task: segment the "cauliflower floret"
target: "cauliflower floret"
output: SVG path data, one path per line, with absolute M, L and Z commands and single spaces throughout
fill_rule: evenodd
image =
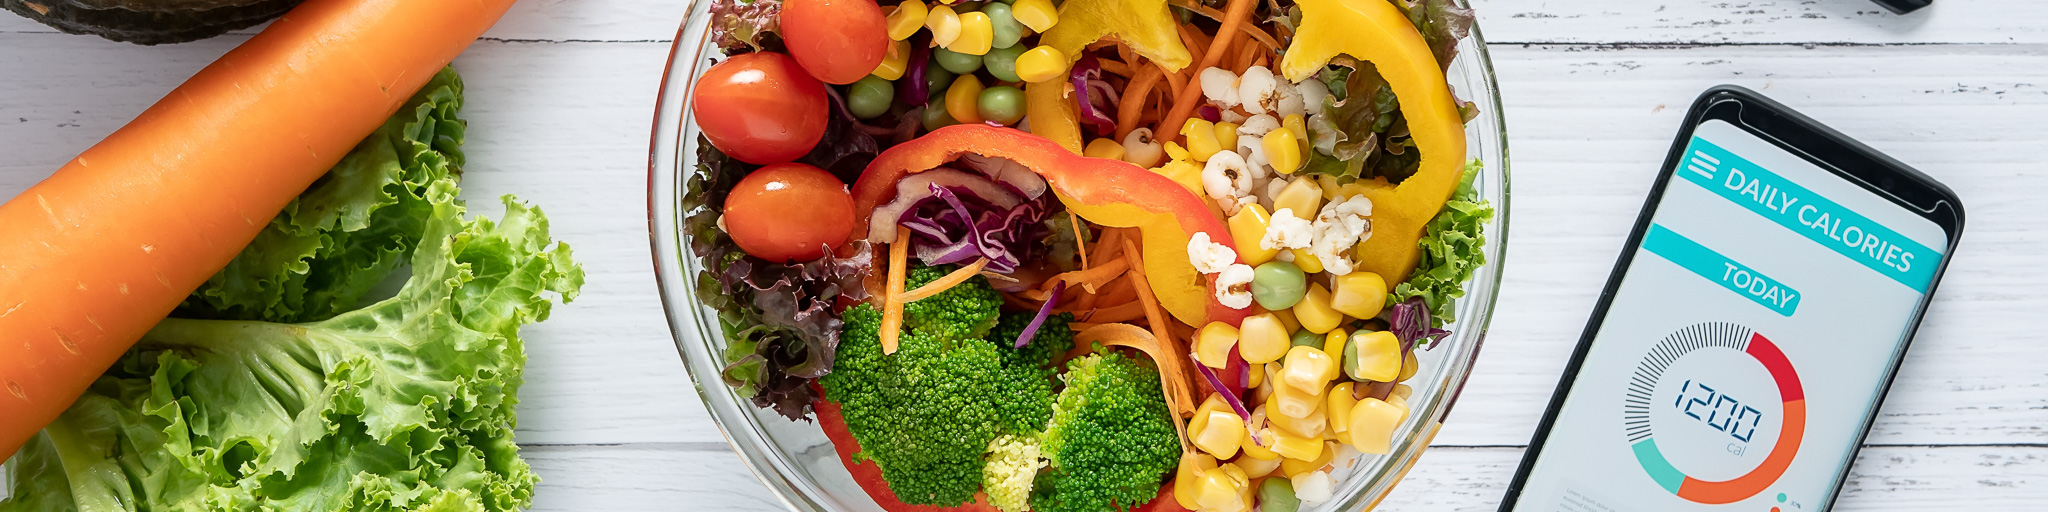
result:
M 1283 82 L 1277 87 L 1279 96 L 1274 113 L 1278 117 L 1283 117 L 1291 115 L 1301 115 L 1306 113 L 1304 98 L 1298 87 Z
M 1325 205 L 1317 216 L 1313 225 L 1314 239 L 1311 245 L 1311 252 L 1323 265 L 1324 270 L 1334 276 L 1346 275 L 1353 271 L 1355 263 L 1351 258 L 1354 246 L 1370 237 L 1372 205 L 1370 200 L 1361 195 L 1355 195 L 1347 198 L 1340 197 Z
M 1330 93 L 1327 85 L 1319 80 L 1310 79 L 1293 85 L 1300 96 L 1304 109 L 1303 114 L 1318 113 L 1322 111 L 1324 100 Z
M 1237 260 L 1237 256 L 1233 249 L 1227 246 L 1213 242 L 1208 232 L 1197 232 L 1190 239 L 1187 250 L 1191 264 L 1201 273 L 1210 274 L 1221 272 Z
M 1311 221 L 1296 216 L 1291 208 L 1283 208 L 1272 213 L 1266 232 L 1260 241 L 1261 248 L 1271 250 L 1309 248 L 1314 241 L 1314 227 Z
M 1323 503 L 1333 497 L 1333 479 L 1330 474 L 1322 471 L 1308 471 L 1294 476 L 1290 480 L 1297 499 L 1307 505 L 1314 505 Z
M 1234 215 L 1245 205 L 1253 202 L 1253 196 L 1258 177 L 1243 158 L 1233 151 L 1224 150 L 1213 154 L 1206 163 L 1202 175 L 1202 182 L 1206 193 L 1217 202 L 1226 215 Z
M 1250 286 L 1254 276 L 1254 269 L 1248 265 L 1239 263 L 1230 265 L 1217 275 L 1215 296 L 1220 304 L 1233 309 L 1243 309 L 1250 306 L 1254 299 Z
M 1210 102 L 1224 109 L 1228 109 L 1238 106 L 1240 102 L 1239 85 L 1239 76 L 1226 69 L 1211 67 L 1203 70 L 1198 77 L 1199 84 L 1205 98 Z
M 983 469 L 984 489 L 991 505 L 1004 512 L 1020 512 L 1028 508 L 1028 501 L 1037 473 L 1049 463 L 1041 455 L 1040 444 L 1036 437 L 1005 435 L 993 440 L 989 447 L 986 463 Z

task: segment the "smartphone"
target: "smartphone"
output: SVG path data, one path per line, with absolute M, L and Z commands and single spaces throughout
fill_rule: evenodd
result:
M 1953 192 L 1928 177 L 1752 91 L 1725 85 L 1708 90 L 1693 104 L 1499 510 L 1553 512 L 1684 511 L 1823 512 L 1831 508 L 1961 235 L 1963 207 Z

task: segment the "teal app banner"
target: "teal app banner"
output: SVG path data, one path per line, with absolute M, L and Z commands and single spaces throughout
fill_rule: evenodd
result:
M 1696 184 L 1899 282 L 1923 294 L 1931 282 L 1942 253 L 1910 239 L 1852 210 L 1804 188 L 1762 167 L 1699 137 L 1694 137 L 1676 174 Z
M 1658 224 L 1652 224 L 1641 244 L 1643 248 L 1695 273 L 1784 316 L 1791 317 L 1798 307 L 1800 293 L 1783 283 Z

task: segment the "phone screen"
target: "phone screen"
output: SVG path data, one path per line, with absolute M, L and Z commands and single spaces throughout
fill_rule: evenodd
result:
M 1522 487 L 1514 510 L 1575 512 L 1732 510 L 1785 512 L 1825 510 L 1875 408 L 1949 245 L 1946 230 L 1932 221 L 1724 120 L 1711 119 L 1697 125 L 1634 253 Z

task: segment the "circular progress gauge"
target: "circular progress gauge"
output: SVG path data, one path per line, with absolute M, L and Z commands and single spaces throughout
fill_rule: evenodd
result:
M 1624 425 L 1629 444 L 1642 467 L 1660 486 L 1685 500 L 1706 504 L 1724 504 L 1740 501 L 1761 493 L 1783 475 L 1798 452 L 1807 418 L 1803 391 L 1795 368 L 1775 343 L 1747 327 L 1727 322 L 1710 322 L 1691 325 L 1666 336 L 1646 354 L 1631 377 L 1624 397 Z M 1747 473 L 1729 480 L 1709 481 L 1687 475 L 1672 464 L 1659 449 L 1652 421 L 1652 407 L 1674 407 L 1745 443 L 1755 434 L 1764 412 L 1743 405 L 1724 394 L 1718 394 L 1705 383 L 1688 380 L 1677 386 L 1680 391 L 1675 401 L 1655 398 L 1657 389 L 1673 365 L 1698 351 L 1717 348 L 1732 349 L 1753 359 L 1769 372 L 1782 400 L 1782 419 L 1777 441 L 1762 462 Z

